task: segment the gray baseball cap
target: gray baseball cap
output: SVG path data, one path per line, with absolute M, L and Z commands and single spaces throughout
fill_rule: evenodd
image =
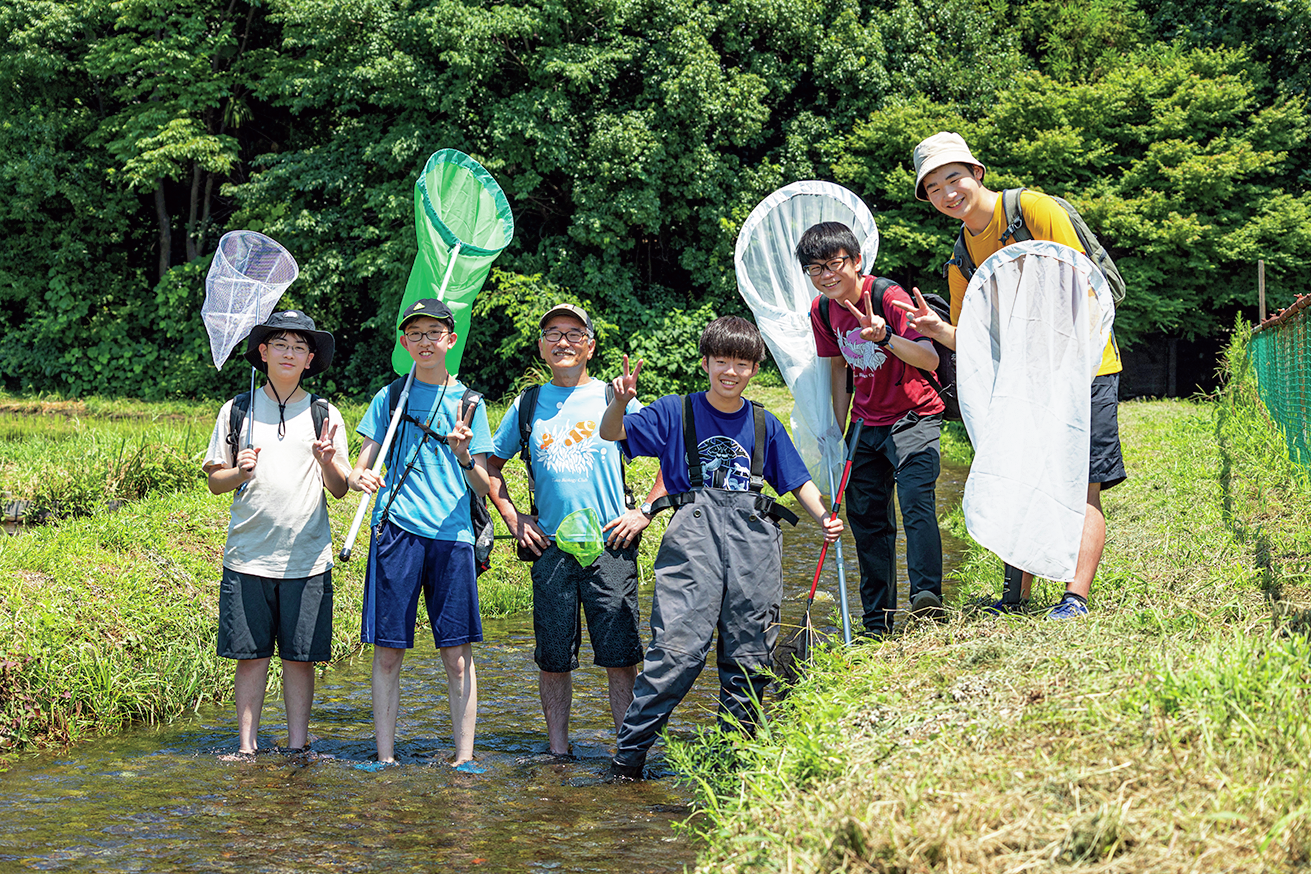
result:
M 924 193 L 923 184 L 924 177 L 938 168 L 951 163 L 963 163 L 975 165 L 986 171 L 986 167 L 973 156 L 964 140 L 958 133 L 940 132 L 921 141 L 913 150 L 913 161 L 916 173 L 915 194 L 917 200 L 924 201 L 928 200 Z
M 539 321 L 539 329 L 544 329 L 548 321 L 555 315 L 566 314 L 574 317 L 582 321 L 590 335 L 594 336 L 595 332 L 592 322 L 586 311 L 576 305 L 561 303 L 551 308 Z

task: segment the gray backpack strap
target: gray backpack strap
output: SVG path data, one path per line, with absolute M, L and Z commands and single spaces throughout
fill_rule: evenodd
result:
M 967 283 L 972 277 L 976 269 L 966 243 L 964 226 L 962 225 L 954 245 L 952 258 L 945 263 L 942 268 L 942 278 L 947 279 L 950 266 L 955 265 Z
M 999 239 L 1003 246 L 1008 245 L 1012 242 L 1021 242 L 1033 239 L 1032 235 L 1029 231 L 1025 222 L 1021 206 L 1021 198 L 1024 188 L 1005 189 L 1001 194 L 1004 214 L 1007 225 Z

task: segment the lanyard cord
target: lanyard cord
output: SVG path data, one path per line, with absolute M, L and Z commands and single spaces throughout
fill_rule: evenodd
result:
M 447 389 L 447 384 L 443 384 L 441 392 L 429 415 L 427 423 L 422 427 L 419 442 L 394 487 L 390 491 L 387 502 L 382 511 L 378 525 L 379 529 L 388 521 L 390 508 L 411 471 L 416 463 L 422 449 L 429 435 L 431 426 L 443 402 Z M 403 419 L 409 419 L 408 413 L 403 413 Z M 408 427 L 410 423 L 408 421 L 404 423 Z M 397 441 L 398 448 L 401 441 Z

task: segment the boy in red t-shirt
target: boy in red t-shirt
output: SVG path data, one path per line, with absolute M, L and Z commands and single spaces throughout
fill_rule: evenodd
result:
M 812 302 L 810 315 L 818 356 L 830 359 L 832 400 L 837 421 L 844 430 L 849 414 L 865 421 L 853 459 L 844 503 L 857 547 L 865 634 L 876 637 L 890 633 L 897 604 L 895 548 L 896 518 L 892 497 L 894 484 L 900 502 L 907 545 L 911 614 L 925 616 L 941 613 L 942 552 L 936 513 L 936 480 L 940 471 L 939 440 L 944 405 L 921 371 L 935 371 L 939 362 L 931 341 L 909 327 L 905 312 L 892 304 L 897 301 L 910 304 L 909 296 L 896 284 L 876 283 L 873 276 L 862 276 L 860 246 L 850 228 L 838 222 L 825 222 L 809 227 L 797 244 L 796 255 L 820 295 Z M 827 307 L 828 319 L 824 320 L 820 307 Z M 853 373 L 849 388 L 847 368 Z

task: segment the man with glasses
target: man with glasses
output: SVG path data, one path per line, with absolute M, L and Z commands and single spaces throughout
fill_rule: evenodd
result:
M 605 381 L 590 378 L 587 367 L 597 348 L 592 321 L 581 307 L 560 303 L 541 318 L 538 352 L 553 374 L 550 382 L 522 393 L 506 413 L 494 437 L 494 449 L 488 463 L 491 485 L 490 499 L 518 541 L 520 557 L 532 562 L 534 624 L 540 693 L 551 755 L 571 756 L 568 728 L 572 691 L 572 671 L 577 668 L 581 639 L 580 606 L 585 613 L 596 664 L 607 670 L 609 707 L 617 732 L 631 699 L 634 681 L 643 656 L 638 625 L 637 574 L 636 556 L 640 533 L 650 524 L 650 503 L 665 493 L 660 475 L 641 509 L 627 501 L 621 457 L 627 446 L 601 439 L 596 432 L 612 389 Z M 557 528 L 568 515 L 591 508 L 609 532 L 604 551 L 587 567 L 554 543 Z M 533 505 L 530 513 L 522 513 L 510 497 L 503 476 L 503 466 L 517 451 L 527 466 Z M 634 412 L 642 406 L 633 400 L 628 411 Z
M 940 362 L 931 342 L 909 327 L 906 313 L 892 304 L 911 301 L 903 289 L 889 280 L 861 274 L 860 246 L 849 226 L 836 222 L 824 222 L 808 228 L 799 241 L 795 253 L 819 295 L 811 304 L 810 318 L 818 356 L 830 359 L 833 409 L 839 426 L 845 429 L 849 416 L 863 420 L 844 500 L 858 554 L 864 634 L 879 638 L 890 632 L 897 607 L 896 566 L 896 516 L 892 500 L 894 483 L 902 512 L 912 615 L 926 617 L 940 614 L 942 571 L 941 539 L 936 517 L 936 480 L 940 471 L 939 440 L 944 404 L 923 373 L 936 370 Z

